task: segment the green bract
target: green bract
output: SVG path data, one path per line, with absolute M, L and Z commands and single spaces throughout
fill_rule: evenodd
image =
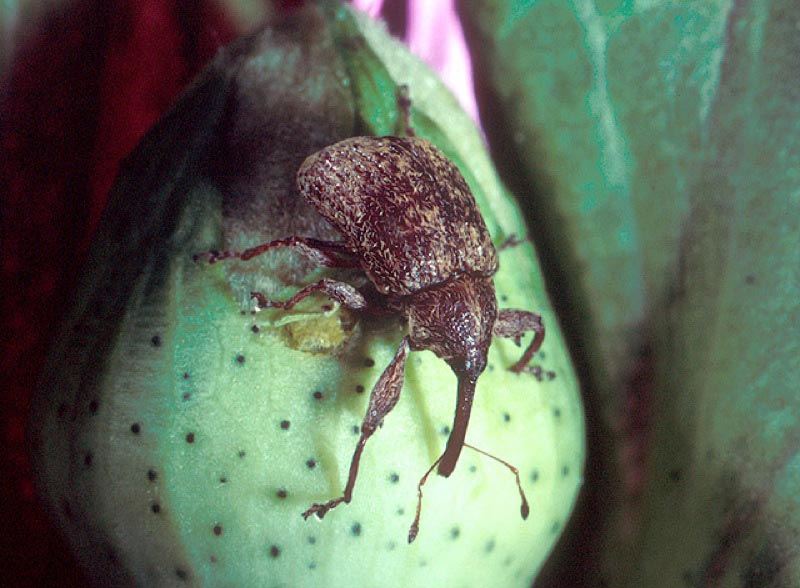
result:
M 543 314 L 548 331 L 542 352 L 535 358 L 549 378 L 508 372 L 521 350 L 506 340 L 493 343 L 487 371 L 480 379 L 467 441 L 518 466 L 532 509 L 528 521 L 521 520 L 515 480 L 505 467 L 467 448 L 451 478 L 432 477 L 425 488 L 420 534 L 412 546 L 405 542 L 416 505 L 416 482 L 443 450 L 455 405 L 455 378 L 445 363 L 426 351 L 409 357 L 403 397 L 367 445 L 352 502 L 329 513 L 322 522 L 299 516 L 309 505 L 341 494 L 371 387 L 392 357 L 404 331 L 397 319 L 363 320 L 319 298 L 290 312 L 271 310 L 251 315 L 250 290 L 281 299 L 327 273 L 292 251 L 278 251 L 247 262 L 195 263 L 192 255 L 213 249 L 239 249 L 290 234 L 335 238 L 335 234 L 294 191 L 294 175 L 302 159 L 319 148 L 351 135 L 390 133 L 396 124 L 395 91 L 400 82 L 410 85 L 415 129 L 441 147 L 463 169 L 496 242 L 527 233 L 518 210 L 498 182 L 475 128 L 436 79 L 374 25 L 331 3 L 300 10 L 296 15 L 224 50 L 126 162 L 99 230 L 77 300 L 49 362 L 33 418 L 35 454 L 41 486 L 53 513 L 98 585 L 291 587 L 528 586 L 565 525 L 582 479 L 583 423 L 576 381 L 529 244 L 502 250 L 496 283 L 501 307 L 527 308 Z
M 497 141 L 498 168 L 527 189 L 519 193 L 535 227 L 544 259 L 551 259 L 559 309 L 576 309 L 569 323 L 594 407 L 595 471 L 603 473 L 588 522 L 600 547 L 593 579 L 610 587 L 784 587 L 800 585 L 800 394 L 800 94 L 798 30 L 800 4 L 791 0 L 655 2 L 461 1 L 481 88 L 502 117 L 487 117 L 487 134 Z

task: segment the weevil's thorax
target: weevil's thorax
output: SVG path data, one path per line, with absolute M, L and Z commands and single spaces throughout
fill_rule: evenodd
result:
M 491 343 L 493 326 L 497 315 L 497 302 L 492 278 L 473 274 L 464 274 L 439 286 L 418 292 L 399 301 L 402 306 L 399 310 L 407 317 L 411 346 L 415 350 L 430 350 L 448 363 L 456 374 L 477 378 L 486 366 L 488 350 Z

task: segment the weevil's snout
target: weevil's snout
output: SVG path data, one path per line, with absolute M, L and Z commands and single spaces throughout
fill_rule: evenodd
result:
M 444 452 L 439 463 L 437 473 L 445 477 L 449 476 L 454 470 L 465 442 L 465 438 L 472 407 L 476 382 L 476 378 L 458 375 L 458 384 L 457 402 L 452 429 Z

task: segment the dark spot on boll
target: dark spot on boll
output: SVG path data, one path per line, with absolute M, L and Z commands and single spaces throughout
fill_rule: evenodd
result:
M 130 428 L 131 432 L 132 433 L 138 435 L 141 431 L 141 427 L 139 423 L 133 423 Z
M 313 394 L 313 398 L 317 400 L 322 400 L 324 396 L 322 392 L 320 391 L 315 391 Z
M 451 528 L 450 533 L 450 539 L 455 540 L 459 538 L 461 533 L 460 528 L 456 526 L 456 527 Z
M 357 425 L 353 425 L 352 430 L 353 434 L 358 435 L 360 432 L 360 427 Z
M 219 482 L 223 484 L 227 483 L 227 477 L 223 476 L 222 475 L 219 479 Z
M 387 550 L 389 551 L 393 551 L 395 550 L 397 546 L 395 542 L 389 542 L 387 545 Z
M 362 531 L 362 526 L 359 522 L 355 522 L 351 527 L 351 533 L 352 535 L 357 537 L 361 535 Z
M 507 412 L 506 411 L 503 415 L 503 421 L 506 422 L 510 422 L 511 418 L 511 415 Z
M 505 303 L 506 302 L 508 301 L 508 296 L 504 294 L 500 296 L 500 301 Z
M 183 377 L 183 379 L 188 379 L 190 378 L 190 374 L 188 372 L 184 372 Z
M 750 274 L 745 277 L 745 283 L 749 285 L 752 285 L 756 283 L 756 279 L 755 275 Z
M 560 523 L 559 521 L 555 521 L 551 527 L 551 534 L 557 534 L 560 528 Z
M 149 469 L 147 473 L 148 480 L 152 482 L 156 481 L 156 480 L 158 476 L 157 472 L 153 469 Z
M 253 326 L 252 324 L 251 331 L 254 333 L 259 333 L 260 331 L 260 329 L 257 324 L 256 326 L 255 323 Z
M 364 359 L 363 364 L 365 367 L 370 368 L 375 366 L 375 360 L 371 358 L 368 357 Z
M 365 390 L 365 387 L 362 385 L 356 385 L 355 390 L 357 394 L 363 394 Z
M 240 354 L 236 356 L 236 360 L 239 364 L 243 364 L 245 361 L 245 356 L 241 354 Z
M 186 435 L 185 439 L 187 443 L 191 444 L 195 442 L 195 436 L 194 432 L 190 432 Z
M 211 564 L 217 563 L 218 559 L 217 558 L 214 554 L 211 554 L 209 558 L 210 563 L 213 563 Z
M 547 380 L 550 381 L 554 380 L 556 377 L 556 373 L 553 371 L 547 371 L 546 374 Z
M 403 507 L 399 507 L 396 511 L 396 514 L 399 516 L 404 516 L 405 514 L 405 510 Z
M 289 420 L 282 420 L 280 423 L 280 428 L 284 430 L 288 430 L 290 428 L 291 424 Z
M 177 577 L 181 580 L 186 581 L 188 578 L 188 573 L 186 570 L 179 568 L 178 567 L 175 571 Z
M 316 544 L 316 540 L 317 541 L 315 536 L 309 536 L 307 540 L 309 544 L 313 545 Z
M 243 458 L 246 456 L 246 452 L 243 450 L 239 450 L 237 455 L 238 455 L 239 458 Z
M 533 483 L 537 482 L 539 478 L 539 474 L 538 470 L 534 470 L 531 472 L 530 479 Z
M 215 536 L 219 536 L 223 533 L 223 529 L 221 525 L 220 524 L 216 524 L 213 528 L 213 532 Z
M 308 459 L 306 462 L 306 467 L 307 465 L 308 469 L 314 469 L 316 466 L 316 461 L 313 459 Z
M 395 484 L 399 482 L 399 475 L 396 473 L 392 473 L 391 475 L 390 473 L 389 479 L 390 483 Z
M 151 511 L 155 514 L 159 514 L 161 511 L 161 507 L 159 503 L 153 503 L 151 506 Z
M 185 392 L 182 396 L 183 401 L 188 401 L 191 397 L 191 393 L 189 392 Z
M 562 475 L 563 477 L 567 477 L 569 474 L 569 467 L 565 465 L 565 466 L 562 467 Z
M 496 546 L 496 543 L 494 539 L 490 539 L 486 544 L 484 548 L 485 553 L 489 554 L 493 552 Z
M 89 413 L 93 415 L 97 414 L 99 408 L 99 404 L 97 400 L 93 399 L 94 400 L 91 400 L 88 407 L 89 411 Z
M 473 464 L 469 466 L 468 471 L 471 473 L 475 473 L 477 470 L 477 466 Z
M 560 408 L 554 408 L 552 412 L 554 417 L 557 418 L 557 419 L 561 417 L 561 412 Z
M 668 475 L 671 482 L 677 483 L 677 482 L 681 481 L 682 477 L 682 472 L 680 468 L 675 468 L 670 471 Z
M 280 499 L 286 499 L 288 495 L 288 493 L 286 489 L 281 488 L 276 492 L 276 496 Z
M 91 452 L 87 452 L 84 456 L 84 465 L 87 467 L 91 467 L 91 466 L 93 462 L 93 455 Z
M 275 545 L 272 545 L 269 552 L 271 557 L 274 558 L 280 557 L 279 556 L 281 552 L 280 548 Z
M 440 432 L 442 436 L 447 436 L 449 435 L 451 430 L 450 427 L 445 425 L 446 426 L 443 426 Z
M 151 340 L 151 344 L 155 347 L 159 347 L 162 345 L 162 341 L 160 336 L 156 334 L 152 336 Z

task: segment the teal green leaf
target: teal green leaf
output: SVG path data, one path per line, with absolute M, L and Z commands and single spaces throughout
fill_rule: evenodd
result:
M 304 158 L 324 146 L 355 134 L 391 132 L 397 123 L 396 90 L 407 83 L 413 100 L 412 125 L 460 164 L 495 240 L 527 232 L 518 208 L 501 184 L 475 127 L 438 80 L 378 26 L 333 2 L 310 5 L 223 50 L 126 162 L 97 235 L 79 292 L 50 356 L 32 415 L 31 430 L 39 486 L 55 520 L 98 586 L 296 586 L 336 588 L 427 586 L 522 587 L 529 585 L 565 527 L 583 478 L 583 416 L 576 378 L 530 243 L 502 249 L 496 283 L 501 306 L 541 312 L 548 330 L 543 348 L 534 360 L 547 377 L 509 372 L 521 350 L 508 340 L 495 341 L 479 383 L 467 441 L 516 465 L 532 510 L 527 522 L 520 517 L 520 499 L 512 472 L 478 452 L 466 450 L 450 478 L 431 476 L 425 488 L 419 536 L 411 546 L 406 541 L 417 504 L 419 479 L 442 452 L 455 406 L 455 378 L 446 364 L 427 351 L 410 354 L 402 398 L 366 446 L 352 500 L 317 520 L 300 516 L 311 505 L 341 494 L 372 386 L 392 358 L 405 330 L 397 319 L 360 317 L 316 297 L 288 312 L 276 308 L 251 313 L 250 291 L 281 299 L 329 274 L 290 250 L 212 265 L 193 261 L 193 255 L 214 249 L 238 250 L 291 234 L 331 239 L 337 235 L 296 191 L 293 177 Z
M 796 534 L 800 531 L 797 497 L 800 426 L 800 354 L 800 83 L 798 79 L 800 6 L 787 1 L 652 3 L 608 2 L 470 2 L 461 3 L 485 96 L 494 99 L 484 110 L 489 137 L 503 141 L 495 151 L 502 172 L 522 180 L 514 186 L 533 224 L 561 298 L 554 301 L 570 329 L 598 405 L 594 429 L 604 433 L 600 462 L 643 481 L 634 488 L 612 473 L 612 487 L 604 490 L 623 504 L 606 503 L 602 574 L 609 586 L 795 586 L 800 580 Z M 637 443 L 649 450 L 645 463 L 631 461 L 629 441 L 610 434 L 641 417 L 622 408 L 645 405 L 650 430 L 640 430 Z M 645 384 L 631 390 L 628 381 L 640 359 L 636 351 L 644 342 L 651 352 Z

